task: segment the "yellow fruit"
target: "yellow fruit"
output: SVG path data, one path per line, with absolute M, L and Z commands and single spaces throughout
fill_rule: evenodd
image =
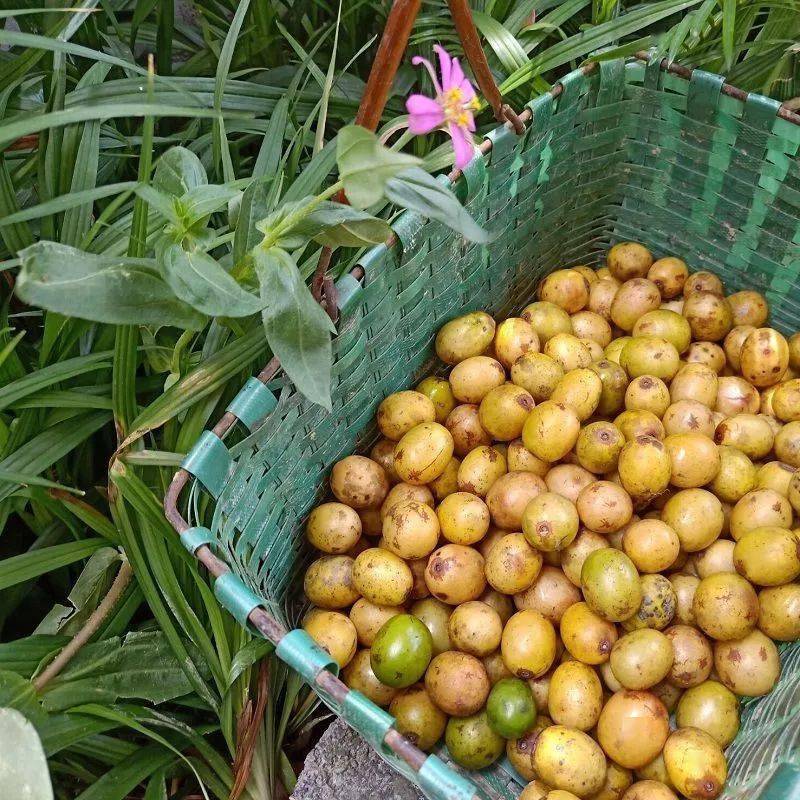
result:
M 396 442 L 406 433 L 418 424 L 425 422 L 433 422 L 436 418 L 436 410 L 432 401 L 422 393 L 408 390 L 391 394 L 382 401 L 377 410 L 377 424 L 383 436 Z
M 530 500 L 526 507 L 522 517 L 522 529 L 527 539 L 533 547 L 546 552 L 560 550 L 569 545 L 577 536 L 579 525 L 579 517 L 575 505 L 566 498 L 551 492 L 546 492 Z
M 669 715 L 662 702 L 653 694 L 649 692 L 623 690 L 613 694 L 604 707 L 599 719 L 596 732 L 598 741 L 608 757 L 618 764 L 629 769 L 638 769 L 653 760 L 661 750 L 669 734 Z
M 777 648 L 773 642 L 759 630 L 753 630 L 741 639 L 717 642 L 714 647 L 714 666 L 721 682 L 736 695 L 755 697 L 769 693 L 777 682 L 780 675 L 780 662 Z
M 439 539 L 440 527 L 436 512 L 429 505 L 417 501 L 411 500 L 393 505 L 383 521 L 383 542 L 387 549 L 406 560 L 419 559 L 428 556 L 435 548 Z
M 541 301 L 529 305 L 523 310 L 520 316 L 529 323 L 537 334 L 542 345 L 554 336 L 560 333 L 572 333 L 572 326 L 570 316 L 564 309 L 552 302 Z
M 800 575 L 800 538 L 796 532 L 780 527 L 760 527 L 745 533 L 736 544 L 733 553 L 733 561 L 737 571 L 752 583 L 761 586 L 778 586 L 789 583 Z
M 600 681 L 594 668 L 579 661 L 569 661 L 560 665 L 553 671 L 548 691 L 548 712 L 554 723 L 583 731 L 589 731 L 597 724 L 603 705 L 603 693 Z
M 580 602 L 569 607 L 563 614 L 560 624 L 560 635 L 566 649 L 573 657 L 586 664 L 597 665 L 608 661 L 613 646 L 618 636 L 616 628 L 612 623 L 593 612 L 585 602 Z
M 780 382 L 789 366 L 789 349 L 788 342 L 777 330 L 770 328 L 760 328 L 751 333 L 744 342 L 740 356 L 741 371 L 744 378 L 754 386 L 761 388 L 771 386 Z
M 588 302 L 589 296 L 589 284 L 585 277 L 577 270 L 563 269 L 551 273 L 541 282 L 538 293 L 540 300 L 544 302 L 550 302 L 562 308 L 568 313 L 572 314 L 584 308 Z
M 492 389 L 502 385 L 505 381 L 506 377 L 503 367 L 497 360 L 487 356 L 478 355 L 466 359 L 457 364 L 450 372 L 449 380 L 454 397 L 461 403 L 471 403 L 478 404 Z
M 610 249 L 607 255 L 607 266 L 612 276 L 620 281 L 626 281 L 632 278 L 645 276 L 654 265 L 652 255 L 647 248 L 637 242 L 623 242 L 615 245 Z
M 735 694 L 717 681 L 709 680 L 687 690 L 679 700 L 675 717 L 678 728 L 697 728 L 709 734 L 722 749 L 732 742 L 739 730 L 739 701 Z
M 429 483 L 443 473 L 453 454 L 454 445 L 452 436 L 444 426 L 433 422 L 427 422 L 416 426 L 403 436 L 395 447 L 394 455 L 396 472 L 403 481 L 416 485 Z
M 564 375 L 564 371 L 561 365 L 552 357 L 543 353 L 529 351 L 516 360 L 510 369 L 511 380 L 516 385 L 528 391 L 537 403 L 542 402 L 549 399 L 556 386 Z
M 605 781 L 606 761 L 600 746 L 590 737 L 581 731 L 558 725 L 554 725 L 543 730 L 536 742 L 533 757 L 533 765 L 538 776 L 548 785 L 584 797 L 599 791 Z
M 667 676 L 673 664 L 674 654 L 670 640 L 661 631 L 645 628 L 630 632 L 623 636 L 615 643 L 610 656 L 610 665 L 614 676 L 624 688 L 632 690 L 641 690 L 653 687 Z
M 664 746 L 664 761 L 671 781 L 680 793 L 690 800 L 712 800 L 722 792 L 727 775 L 727 763 L 721 748 L 709 734 L 696 728 L 682 728 L 672 733 Z
M 306 532 L 310 544 L 323 552 L 331 554 L 340 554 L 345 553 L 357 543 L 361 535 L 362 529 L 361 521 L 357 512 L 348 506 L 341 503 L 329 502 L 320 505 L 313 509 L 306 524 Z
M 580 430 L 580 420 L 573 410 L 562 404 L 546 401 L 535 407 L 528 415 L 522 431 L 522 439 L 526 448 L 540 459 L 552 463 L 564 457 L 576 443 Z
M 368 458 L 361 456 L 351 455 L 337 462 L 333 467 L 330 478 L 331 490 L 338 500 L 354 509 L 376 508 L 380 506 L 389 490 L 389 482 L 385 472 L 380 465 Z
M 457 318 L 445 324 L 438 332 L 435 345 L 437 354 L 441 360 L 448 364 L 456 364 L 470 357 L 480 355 L 491 343 L 494 337 L 496 325 L 493 319 L 487 314 L 483 312 L 474 312 Z
M 484 572 L 484 558 L 475 550 L 464 545 L 449 544 L 435 550 L 430 556 L 425 573 L 425 580 L 429 590 L 434 597 L 450 605 L 458 605 L 464 602 L 477 599 L 485 589 L 486 583 Z
M 539 575 L 543 561 L 541 553 L 532 547 L 521 533 L 512 533 L 504 536 L 490 549 L 485 560 L 485 575 L 490 585 L 497 591 L 506 594 L 516 594 L 529 588 Z
M 459 490 L 480 496 L 484 498 L 494 482 L 507 472 L 507 463 L 503 454 L 496 448 L 481 445 L 469 452 L 462 461 L 458 469 L 457 480 Z
M 357 645 L 357 635 L 355 627 L 349 618 L 342 613 L 317 609 L 312 609 L 303 620 L 303 628 L 309 636 L 333 658 L 341 668 L 346 667 L 356 653 Z
M 484 667 L 480 660 L 468 654 L 455 651 L 446 651 L 433 658 L 425 674 L 424 682 L 427 693 L 436 706 L 446 714 L 455 717 L 467 717 L 478 712 L 484 705 L 489 694 L 491 686 Z
M 503 625 L 498 612 L 490 606 L 480 601 L 469 601 L 456 607 L 450 617 L 448 628 L 450 640 L 454 647 L 459 650 L 480 657 L 488 655 L 496 650 L 500 643 Z
M 352 582 L 355 590 L 369 601 L 378 605 L 403 605 L 409 598 L 413 589 L 414 579 L 410 568 L 399 556 L 380 548 L 370 548 L 358 555 L 352 566 Z
M 501 646 L 503 659 L 507 667 L 515 676 L 525 679 L 539 677 L 548 671 L 554 661 L 556 653 L 556 636 L 552 624 L 541 614 L 532 610 L 524 610 L 516 613 L 508 621 L 503 632 Z
M 506 369 L 510 369 L 520 356 L 528 352 L 538 352 L 540 347 L 539 337 L 529 322 L 522 318 L 515 318 L 511 317 L 500 323 L 497 327 L 494 339 L 494 348 L 496 356 Z
M 456 544 L 467 545 L 473 544 L 481 540 L 487 533 L 490 523 L 490 514 L 488 508 L 481 498 L 467 492 L 454 492 L 443 499 L 436 510 L 441 529 L 441 534 L 449 541 Z
M 308 567 L 304 579 L 304 591 L 309 600 L 316 606 L 325 609 L 335 609 L 346 608 L 356 601 L 361 593 L 355 582 L 354 573 L 354 561 L 351 557 L 344 555 L 330 555 L 319 558 Z
M 732 573 L 717 573 L 702 579 L 695 592 L 693 603 L 693 608 L 697 624 L 708 635 L 717 640 L 731 640 L 743 637 L 756 626 L 759 611 L 757 595 L 751 584 L 739 575 Z
M 506 383 L 489 391 L 480 402 L 479 411 L 479 419 L 482 426 L 494 439 L 501 441 L 510 441 L 519 437 L 528 414 L 534 406 L 534 401 L 531 395 L 524 389 L 512 383 Z

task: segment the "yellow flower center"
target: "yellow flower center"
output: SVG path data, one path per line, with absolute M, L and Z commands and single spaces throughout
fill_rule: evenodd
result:
M 453 87 L 441 93 L 440 102 L 443 108 L 447 121 L 455 124 L 461 127 L 465 127 L 469 125 L 469 110 L 477 108 L 477 98 L 473 98 L 465 102 L 464 92 L 458 87 Z

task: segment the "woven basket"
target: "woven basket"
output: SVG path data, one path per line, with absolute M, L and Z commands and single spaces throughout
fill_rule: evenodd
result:
M 474 217 L 499 235 L 488 247 L 468 243 L 441 225 L 406 212 L 395 224 L 397 241 L 368 251 L 356 272 L 337 281 L 341 314 L 334 346 L 333 414 L 307 403 L 277 371 L 277 361 L 245 385 L 215 429 L 204 433 L 176 476 L 167 497 L 167 512 L 185 544 L 215 576 L 215 594 L 240 622 L 276 644 L 277 655 L 301 673 L 318 693 L 388 760 L 436 800 L 515 797 L 524 783 L 507 762 L 469 777 L 447 765 L 446 753 L 426 757 L 396 732 L 388 714 L 342 684 L 329 657 L 300 630 L 286 632 L 287 609 L 297 602 L 308 554 L 302 525 L 310 509 L 325 498 L 329 468 L 341 457 L 366 449 L 376 436 L 373 420 L 380 399 L 439 368 L 431 344 L 441 324 L 467 311 L 484 309 L 501 318 L 532 301 L 536 284 L 548 271 L 574 264 L 598 265 L 613 241 L 643 241 L 658 257 L 675 253 L 693 268 L 717 271 L 730 291 L 751 287 L 764 292 L 771 303 L 773 324 L 785 331 L 800 329 L 800 159 L 800 119 L 766 97 L 744 94 L 710 73 L 616 59 L 572 72 L 550 93 L 534 99 L 522 116 L 528 131 L 517 137 L 507 125 L 490 133 L 482 150 L 453 185 Z M 724 798 L 800 799 L 800 644 L 782 647 L 783 674 L 779 686 L 765 699 L 745 701 L 740 734 L 728 751 L 730 775 Z M 177 509 L 178 494 L 192 480 L 186 521 Z M 222 438 L 229 429 L 239 430 L 239 442 L 229 447 Z M 198 507 L 213 506 L 201 520 Z M 214 504 L 198 502 L 204 492 Z

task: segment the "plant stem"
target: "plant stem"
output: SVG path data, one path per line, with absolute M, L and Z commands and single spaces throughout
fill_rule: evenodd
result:
M 128 561 L 123 557 L 122 564 L 113 583 L 106 595 L 81 629 L 39 676 L 33 682 L 34 688 L 39 692 L 68 665 L 70 661 L 89 640 L 99 628 L 103 621 L 111 611 L 131 580 L 133 571 Z

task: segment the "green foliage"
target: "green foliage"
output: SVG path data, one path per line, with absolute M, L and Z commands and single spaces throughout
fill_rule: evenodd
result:
M 177 17 L 171 1 L 82 2 L 0 12 L 0 258 L 3 274 L 0 310 L 0 704 L 21 712 L 41 739 L 57 800 L 164 800 L 201 794 L 227 800 L 236 778 L 230 768 L 242 740 L 238 727 L 257 695 L 259 664 L 268 659 L 266 710 L 258 726 L 247 796 L 275 800 L 292 789 L 294 768 L 321 712 L 300 680 L 219 608 L 208 582 L 162 515 L 162 498 L 176 466 L 202 430 L 217 419 L 237 388 L 274 353 L 293 382 L 314 401 L 330 408 L 330 320 L 306 288 L 322 246 L 334 248 L 331 271 L 335 278 L 352 268 L 365 247 L 387 238 L 397 205 L 443 222 L 479 243 L 489 238 L 431 173 L 450 168 L 453 150 L 438 133 L 412 140 L 401 134 L 408 91 L 432 92 L 426 73 L 410 66 L 410 54 L 430 55 L 434 42 L 462 54 L 444 0 L 425 2 L 376 137 L 352 125 L 389 3 L 258 2 L 195 0 Z M 785 100 L 798 95 L 799 0 L 661 0 L 644 4 L 615 0 L 506 0 L 473 5 L 492 69 L 508 101 L 518 109 L 589 57 L 653 47 L 661 57 L 728 74 L 732 83 Z M 134 572 L 109 611 L 58 675 L 39 686 L 46 665 L 92 621 L 124 563 Z M 29 723 L 0 739 L 34 740 Z M 496 124 L 486 109 L 477 118 L 481 133 Z M 191 505 L 202 520 L 206 503 L 197 495 Z M 0 725 L 16 724 L 16 715 L 0 710 Z M 1 27 L 12 15 L 20 30 Z M 352 205 L 338 203 L 340 187 Z

